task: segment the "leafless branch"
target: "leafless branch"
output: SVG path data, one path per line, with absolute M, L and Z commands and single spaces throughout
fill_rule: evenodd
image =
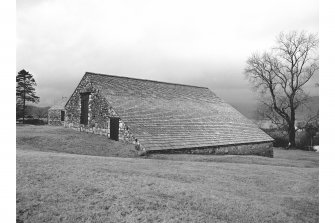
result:
M 295 113 L 298 108 L 306 103 L 309 97 L 305 92 L 303 88 L 319 70 L 317 53 L 318 49 L 318 39 L 316 35 L 293 31 L 289 33 L 280 33 L 277 39 L 276 46 L 272 48 L 272 52 L 265 52 L 261 55 L 257 54 L 253 54 L 247 61 L 247 65 L 245 69 L 245 73 L 251 84 L 253 85 L 254 89 L 259 91 L 263 95 L 268 95 L 272 102 L 265 104 L 276 114 L 276 118 L 272 114 L 266 115 L 268 119 L 272 120 L 277 124 L 280 117 L 285 122 L 291 132 L 294 131 Z

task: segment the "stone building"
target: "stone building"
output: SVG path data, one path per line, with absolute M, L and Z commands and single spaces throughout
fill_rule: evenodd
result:
M 67 101 L 67 99 L 66 97 L 62 97 L 62 99 L 60 100 L 48 110 L 48 124 L 51 125 L 60 126 L 64 125 L 65 117 L 65 109 L 64 107 Z
M 137 148 L 152 153 L 158 152 L 165 153 L 179 153 L 226 154 L 250 154 L 267 156 L 271 157 L 273 153 L 272 146 L 273 139 L 265 133 L 249 120 L 222 99 L 218 97 L 208 88 L 140 79 L 92 73 L 86 72 L 65 106 L 66 113 L 65 126 L 81 131 L 104 135 L 114 140 L 120 140 L 136 144 Z

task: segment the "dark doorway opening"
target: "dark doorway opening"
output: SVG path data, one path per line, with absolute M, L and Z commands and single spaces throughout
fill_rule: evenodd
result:
M 61 111 L 61 121 L 64 121 L 65 115 L 65 111 Z
M 82 124 L 87 125 L 88 123 L 88 113 L 89 97 L 90 93 L 83 93 L 79 94 L 81 95 L 81 109 L 80 124 Z
M 110 139 L 117 141 L 119 140 L 119 118 L 115 117 L 111 117 L 110 120 Z

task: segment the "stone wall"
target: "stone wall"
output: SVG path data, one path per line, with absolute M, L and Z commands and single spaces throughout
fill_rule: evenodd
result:
M 137 140 L 130 131 L 126 124 L 120 119 L 119 128 L 119 140 L 124 142 L 128 142 L 134 144 L 138 144 L 138 142 Z
M 58 126 L 62 126 L 64 125 L 64 121 L 61 121 L 61 111 L 63 110 L 59 109 L 49 109 L 48 114 L 48 124 L 51 125 Z
M 255 155 L 269 157 L 273 157 L 273 143 L 271 142 L 261 142 L 263 143 L 241 144 L 237 145 L 219 146 L 208 147 L 194 148 L 181 149 L 169 150 L 155 150 L 147 151 L 148 154 L 160 153 L 171 154 L 189 154 L 218 155 Z
M 109 138 L 110 136 L 110 129 L 108 128 L 100 128 L 95 126 L 91 127 L 82 125 L 76 125 L 70 122 L 65 122 L 64 126 L 75 130 L 94 134 L 103 135 Z M 133 136 L 128 127 L 124 124 L 122 120 L 120 120 L 119 127 L 119 141 L 135 144 L 139 144 L 138 143 L 137 139 Z
M 100 91 L 92 86 L 88 78 L 84 77 L 69 100 L 65 108 L 66 110 L 65 127 L 71 128 L 75 130 L 80 131 L 96 134 L 103 135 L 110 138 L 110 117 L 119 117 L 118 115 L 109 104 L 105 98 L 101 95 Z M 88 124 L 86 125 L 80 124 L 81 102 L 80 93 L 84 93 L 86 92 L 90 92 L 89 100 L 88 119 Z M 129 129 L 125 123 L 120 119 L 119 128 L 119 140 L 125 142 L 133 143 L 134 144 L 139 144 L 135 138 L 131 133 Z

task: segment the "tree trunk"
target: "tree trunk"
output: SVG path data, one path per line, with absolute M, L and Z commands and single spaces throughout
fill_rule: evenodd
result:
M 25 100 L 26 102 L 25 97 L 25 91 L 24 93 L 23 106 L 23 125 L 25 122 Z
M 26 78 L 24 75 L 24 90 L 23 94 L 24 92 L 23 97 L 23 125 L 25 122 L 25 110 L 26 96 Z
M 290 145 L 289 148 L 294 148 L 296 147 L 295 138 L 295 111 L 293 107 L 293 99 L 291 102 L 291 114 L 289 126 L 288 133 L 289 131 L 289 141 Z
M 294 124 L 290 124 L 289 129 L 289 141 L 290 145 L 289 148 L 294 148 L 296 146 L 295 139 L 295 126 Z

